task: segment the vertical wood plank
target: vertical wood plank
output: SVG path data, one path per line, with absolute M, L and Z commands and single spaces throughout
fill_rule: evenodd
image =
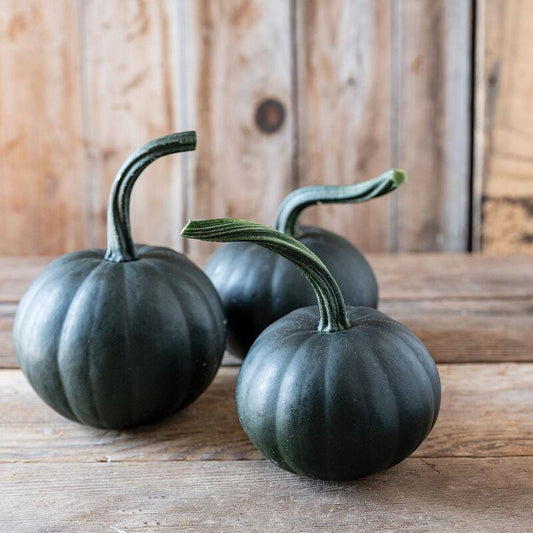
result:
M 79 37 L 77 3 L 66 0 L 45 3 L 35 0 L 20 2 L 13 0 L 2 0 L 0 6 L 0 255 L 60 254 L 82 246 L 84 214 L 81 131 L 81 103 L 79 75 L 78 41 Z
M 396 242 L 393 248 L 397 251 L 463 251 L 468 247 L 470 170 L 471 18 L 471 0 L 465 0 L 395 0 L 393 16 L 393 31 L 394 37 L 392 59 L 394 73 L 391 95 L 393 108 L 394 164 L 406 170 L 409 178 L 408 185 L 400 189 L 395 198 L 397 204 L 394 225 L 396 229 Z
M 177 12 L 175 3 L 170 0 L 128 0 L 124 2 L 108 2 L 104 0 L 81 1 L 84 29 L 81 51 L 84 67 L 83 76 L 85 99 L 86 173 L 86 197 L 88 212 L 86 223 L 86 240 L 88 246 L 104 246 L 107 202 L 110 186 L 116 172 L 129 153 L 150 139 L 175 131 L 177 110 L 175 104 L 176 82 L 175 58 L 177 51 Z M 132 229 L 134 241 L 179 247 L 178 231 L 183 221 L 183 204 L 179 159 L 190 155 L 181 154 L 167 157 L 154 163 L 137 183 L 132 198 Z
M 480 72 L 476 93 L 482 96 L 483 107 L 479 111 L 483 119 L 476 122 L 479 129 L 475 134 L 482 140 L 478 145 L 476 174 L 483 190 L 481 241 L 480 246 L 482 251 L 490 253 L 533 253 L 533 155 L 530 142 L 533 137 L 533 70 L 531 60 L 531 41 L 530 36 L 533 32 L 533 12 L 531 3 L 527 0 L 493 0 L 483 3 L 483 11 L 477 21 L 484 35 L 484 53 L 478 66 Z
M 180 51 L 178 55 L 183 75 L 178 100 L 186 111 L 179 119 L 182 130 L 194 127 L 198 130 L 198 149 L 193 163 L 186 169 L 189 188 L 187 212 L 190 218 L 235 216 L 271 224 L 279 202 L 290 188 L 293 151 L 292 85 L 291 2 L 284 0 L 181 0 L 180 5 Z M 191 241 L 188 245 L 194 258 L 202 263 L 213 248 L 210 244 Z M 270 101 L 262 118 L 263 130 L 259 127 L 256 117 L 259 105 L 266 100 Z
M 374 177 L 391 167 L 390 80 L 390 3 L 367 0 L 336 0 L 328 2 L 310 0 L 297 2 L 298 112 L 298 185 L 352 183 Z M 310 209 L 302 216 L 302 221 L 326 227 L 344 236 L 366 251 L 383 252 L 391 248 L 390 215 L 391 196 L 354 206 L 344 205 L 325 205 Z

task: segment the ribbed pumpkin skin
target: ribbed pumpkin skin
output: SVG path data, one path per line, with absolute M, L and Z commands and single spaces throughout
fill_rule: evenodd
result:
M 51 263 L 32 284 L 21 301 L 15 318 L 14 341 L 18 361 L 27 378 L 44 401 L 65 417 L 92 426 L 119 429 L 150 422 L 179 410 L 197 398 L 213 379 L 221 361 L 226 340 L 225 335 L 223 310 L 217 293 L 203 272 L 184 256 L 166 248 L 138 246 L 139 260 L 118 263 L 104 260 L 104 250 L 86 250 L 66 255 Z
M 325 480 L 353 480 L 393 466 L 412 453 L 426 437 L 436 421 L 440 404 L 440 382 L 436 365 L 421 341 L 405 327 L 374 309 L 347 307 L 351 328 L 337 333 L 321 333 L 316 330 L 319 317 L 317 306 L 294 311 L 265 330 L 253 345 L 242 366 L 237 383 L 236 396 L 240 422 L 253 444 L 269 459 L 286 470 Z
M 254 244 L 243 242 L 227 243 L 215 251 L 209 259 L 204 270 L 220 294 L 228 322 L 228 349 L 243 359 L 255 340 L 266 327 L 293 310 L 316 304 L 316 297 L 310 285 L 295 265 L 286 259 Z M 315 227 L 301 227 L 298 239 L 321 259 L 336 280 L 343 294 L 347 305 L 377 308 L 378 300 L 378 287 L 373 271 L 363 255 L 345 239 L 324 229 Z

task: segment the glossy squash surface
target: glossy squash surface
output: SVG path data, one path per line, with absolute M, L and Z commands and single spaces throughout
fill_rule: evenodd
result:
M 436 365 L 422 342 L 406 327 L 373 308 L 345 306 L 341 291 L 326 267 L 317 256 L 295 239 L 259 224 L 233 219 L 190 222 L 183 231 L 184 236 L 212 241 L 241 241 L 254 242 L 288 259 L 298 267 L 312 287 L 318 305 L 295 310 L 269 326 L 255 341 L 241 367 L 236 388 L 237 411 L 242 426 L 252 442 L 266 457 L 281 467 L 292 472 L 325 480 L 354 480 L 392 466 L 409 455 L 420 445 L 435 423 L 439 412 L 441 389 Z
M 316 303 L 313 290 L 290 261 L 247 242 L 231 242 L 221 247 L 212 254 L 205 266 L 205 271 L 220 294 L 228 321 L 228 349 L 239 357 L 244 358 L 257 336 L 269 325 L 290 311 Z M 323 228 L 303 226 L 297 226 L 297 218 L 306 207 L 320 203 L 353 203 L 366 201 L 391 192 L 406 180 L 405 174 L 398 170 L 392 170 L 375 179 L 349 186 L 315 186 L 298 189 L 287 196 L 280 206 L 275 223 L 276 229 L 296 238 L 311 250 L 322 260 L 338 283 L 348 304 L 376 308 L 378 304 L 378 286 L 373 270 L 363 255 L 344 238 Z
M 134 245 L 129 232 L 129 195 L 135 179 L 150 162 L 162 155 L 195 148 L 195 137 L 193 132 L 168 136 L 148 143 L 131 157 L 117 177 L 112 191 L 108 221 L 110 228 L 107 250 L 87 250 L 68 254 L 52 262 L 31 285 L 19 304 L 14 324 L 14 344 L 20 366 L 33 387 L 45 402 L 65 417 L 92 426 L 119 429 L 155 421 L 182 408 L 199 396 L 212 380 L 220 364 L 225 344 L 225 319 L 218 294 L 204 273 L 184 256 L 168 248 Z

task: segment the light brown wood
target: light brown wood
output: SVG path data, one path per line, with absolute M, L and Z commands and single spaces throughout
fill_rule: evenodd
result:
M 423 255 L 370 256 L 380 284 L 381 300 L 380 309 L 412 329 L 425 343 L 437 362 L 494 362 L 533 361 L 533 337 L 529 334 L 533 327 L 533 258 L 528 256 L 496 257 L 427 254 Z M 13 320 L 17 302 L 31 281 L 47 263 L 47 259 L 32 259 L 0 258 L 0 368 L 17 368 L 11 339 Z M 234 365 L 240 363 L 236 358 L 226 357 L 223 364 Z
M 390 470 L 354 483 L 325 483 L 292 475 L 265 461 L 209 463 L 204 462 L 129 464 L 43 464 L 36 465 L 14 464 L 0 466 L 0 483 L 2 487 L 2 522 L 7 531 L 117 532 L 136 531 L 241 531 L 246 532 L 279 531 L 402 531 L 406 532 L 443 531 L 484 531 L 525 533 L 529 530 L 533 498 L 531 482 L 533 457 L 489 459 L 409 459 Z
M 106 240 L 106 215 L 109 192 L 112 180 L 126 157 L 140 145 L 153 138 L 175 131 L 177 127 L 176 80 L 177 11 L 175 2 L 164 0 L 153 2 L 142 1 L 129 3 L 127 9 L 122 3 L 93 0 L 81 4 L 84 30 L 81 52 L 83 62 L 85 153 L 87 218 L 84 223 L 86 247 L 104 247 Z M 135 241 L 180 247 L 179 229 L 184 223 L 182 180 L 179 161 L 191 154 L 180 154 L 157 161 L 144 173 L 133 191 L 131 211 L 132 230 Z
M 123 432 L 101 430 L 82 426 L 61 417 L 44 404 L 37 396 L 18 370 L 0 370 L 0 462 L 77 462 L 229 460 L 260 459 L 261 455 L 250 443 L 239 424 L 235 410 L 234 391 L 238 368 L 222 368 L 210 388 L 190 407 L 182 413 L 158 424 Z M 443 389 L 441 411 L 435 428 L 414 455 L 427 458 L 472 456 L 477 457 L 530 456 L 533 445 L 533 364 L 439 365 Z
M 178 56 L 183 74 L 179 100 L 186 113 L 179 118 L 181 129 L 197 128 L 199 134 L 197 154 L 193 164 L 187 167 L 188 199 L 188 218 L 202 218 L 232 216 L 251 219 L 268 224 L 272 222 L 277 205 L 290 188 L 293 159 L 292 59 L 290 2 L 283 0 L 253 0 L 236 2 L 232 0 L 186 0 L 180 11 L 180 30 L 186 38 L 180 40 L 180 52 Z M 255 117 L 258 105 L 266 99 L 273 99 L 279 102 L 285 110 L 285 120 L 277 132 L 265 133 L 258 128 Z M 188 246 L 202 262 L 213 248 L 212 244 L 189 241 Z
M 533 298 L 525 299 L 493 301 L 463 299 L 446 301 L 432 300 L 383 300 L 380 306 L 380 310 L 409 327 L 425 344 L 437 362 L 442 363 L 533 361 L 533 340 L 530 333 L 533 329 Z M 14 354 L 12 342 L 12 329 L 16 304 L 10 303 L 4 304 L 0 303 L 0 368 L 14 368 L 18 366 Z M 227 354 L 222 365 L 232 365 L 239 364 L 240 360 Z
M 374 177 L 391 167 L 391 94 L 390 65 L 391 33 L 390 29 L 391 3 L 366 0 L 338 0 L 326 2 L 313 0 L 296 3 L 297 34 L 298 148 L 297 185 L 353 183 Z M 308 209 L 302 216 L 302 222 L 323 226 L 341 234 L 366 251 L 381 252 L 391 250 L 391 195 L 365 204 L 336 206 L 331 204 Z
M 384 300 L 379 309 L 410 328 L 424 343 L 436 361 L 442 363 L 533 361 L 533 340 L 531 334 L 533 330 L 533 298 L 494 301 L 465 299 L 445 301 L 440 300 L 420 301 Z
M 393 110 L 392 133 L 394 137 L 393 164 L 406 170 L 409 180 L 408 184 L 398 190 L 394 197 L 396 208 L 391 222 L 395 231 L 393 251 L 462 251 L 467 249 L 470 176 L 469 164 L 470 142 L 471 0 L 411 1 L 393 2 L 392 31 L 393 35 L 391 64 L 393 72 L 391 89 Z
M 533 87 L 533 70 L 531 66 L 530 41 L 527 36 L 533 32 L 533 12 L 529 0 L 492 0 L 483 2 L 483 15 L 478 22 L 484 38 L 484 54 L 479 68 L 481 72 L 476 91 L 482 95 L 484 107 L 477 112 L 484 118 L 477 121 L 478 135 L 482 140 L 476 148 L 483 151 L 478 157 L 477 175 L 481 176 L 484 202 L 482 207 L 483 223 L 480 246 L 485 253 L 501 253 L 533 252 L 533 157 L 531 153 L 530 140 L 533 134 L 531 91 Z
M 1 3 L 0 17 L 0 129 L 0 255 L 24 255 L 60 253 L 80 247 L 83 243 L 84 201 L 81 106 L 80 65 L 77 44 L 79 40 L 78 3 L 65 0 L 47 3 L 36 0 L 21 2 L 6 0 Z
M 471 299 L 494 300 L 520 298 L 531 298 L 533 294 L 533 258 L 527 255 L 517 256 L 499 256 L 487 257 L 477 254 L 401 254 L 397 255 L 370 255 L 369 260 L 376 272 L 382 301 L 389 300 L 432 300 Z

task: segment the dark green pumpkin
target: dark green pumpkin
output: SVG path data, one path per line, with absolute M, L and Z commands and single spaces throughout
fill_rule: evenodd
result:
M 184 236 L 213 241 L 244 241 L 254 242 L 286 257 L 299 267 L 313 287 L 319 305 L 295 310 L 277 321 L 260 334 L 247 355 L 240 370 L 236 391 L 237 408 L 240 422 L 253 444 L 269 459 L 279 466 L 292 472 L 325 480 L 353 480 L 393 466 L 409 455 L 420 445 L 435 423 L 440 407 L 440 382 L 436 365 L 422 342 L 407 328 L 375 309 L 345 306 L 339 287 L 322 262 L 298 241 L 259 224 L 229 219 L 192 222 L 183 231 Z
M 244 358 L 256 338 L 266 327 L 291 311 L 316 303 L 313 290 L 290 261 L 247 242 L 232 242 L 221 247 L 212 254 L 204 269 L 221 296 L 228 323 L 228 349 L 239 357 Z M 363 255 L 349 242 L 335 233 L 316 227 L 297 226 L 298 216 L 306 207 L 320 203 L 352 203 L 365 201 L 390 192 L 405 181 L 405 174 L 398 170 L 391 170 L 375 179 L 349 186 L 321 186 L 305 187 L 292 192 L 281 204 L 276 217 L 275 228 L 296 238 L 317 255 L 324 263 L 337 281 L 348 304 L 376 308 L 378 304 L 378 287 L 373 270 Z
M 194 149 L 196 140 L 194 132 L 169 135 L 150 142 L 133 154 L 119 172 L 111 192 L 108 216 L 108 249 L 82 251 L 68 254 L 52 262 L 31 285 L 19 304 L 14 324 L 14 344 L 20 366 L 33 387 L 45 402 L 65 417 L 92 426 L 119 429 L 150 422 L 179 410 L 197 398 L 211 382 L 220 364 L 225 344 L 225 330 L 223 310 L 216 291 L 204 273 L 184 256 L 168 248 L 134 245 L 129 230 L 129 198 L 134 181 L 148 164 L 162 155 Z

